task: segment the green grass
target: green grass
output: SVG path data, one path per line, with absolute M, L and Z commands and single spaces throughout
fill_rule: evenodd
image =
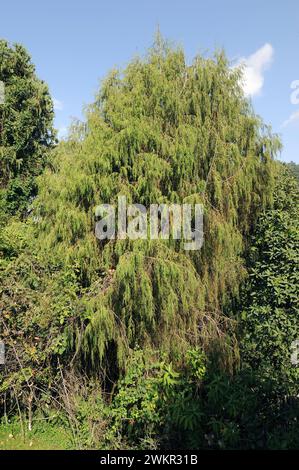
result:
M 69 431 L 62 426 L 55 425 L 48 423 L 38 424 L 34 426 L 32 431 L 25 430 L 25 435 L 24 437 L 19 421 L 7 424 L 0 424 L 0 450 L 57 450 L 70 449 L 73 447 Z

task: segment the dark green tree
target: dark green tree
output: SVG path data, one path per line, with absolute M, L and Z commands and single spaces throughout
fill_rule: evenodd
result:
M 14 214 L 24 210 L 31 196 L 35 195 L 36 189 L 35 177 L 40 174 L 46 163 L 49 148 L 54 143 L 54 134 L 52 126 L 53 116 L 53 104 L 46 84 L 36 76 L 35 68 L 26 49 L 18 44 L 12 46 L 4 40 L 0 40 L 0 80 L 4 86 L 4 103 L 0 104 L 0 213 Z
M 296 162 L 291 161 L 291 162 L 286 165 L 288 165 L 290 169 L 296 177 L 299 182 L 299 164 L 294 163 Z
M 269 375 L 278 377 L 282 386 L 295 387 L 287 393 L 296 393 L 299 378 L 298 369 L 291 364 L 292 343 L 299 339 L 299 273 L 298 269 L 299 255 L 299 188 L 298 183 L 287 167 L 280 165 L 278 175 L 273 208 L 265 212 L 259 219 L 256 229 L 249 259 L 249 270 L 248 295 L 247 299 L 248 307 L 243 313 L 242 320 L 243 329 L 242 340 L 243 360 L 248 362 L 254 369 L 261 368 L 269 371 Z

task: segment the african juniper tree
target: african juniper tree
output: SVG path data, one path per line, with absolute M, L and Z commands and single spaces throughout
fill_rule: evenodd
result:
M 40 248 L 55 266 L 68 267 L 76 278 L 78 294 L 61 323 L 68 329 L 70 341 L 89 365 L 96 366 L 113 351 L 119 364 L 124 364 L 127 350 L 139 345 L 177 354 L 190 344 L 215 342 L 230 355 L 235 343 L 225 335 L 226 321 L 223 312 L 238 293 L 239 285 L 245 274 L 243 256 L 248 236 L 260 211 L 271 203 L 274 171 L 273 158 L 280 145 L 278 140 L 253 112 L 240 87 L 240 71 L 231 69 L 223 53 L 216 54 L 214 59 L 196 57 L 192 65 L 187 65 L 183 50 L 170 48 L 159 38 L 146 58 L 133 60 L 124 71 L 112 71 L 103 83 L 95 102 L 88 110 L 86 125 L 76 127 L 68 142 L 58 148 L 48 169 L 40 181 L 40 194 L 35 208 L 39 221 L 36 228 Z M 98 203 L 116 203 L 118 195 L 127 195 L 127 200 L 144 204 L 170 202 L 197 202 L 203 204 L 205 241 L 202 250 L 186 253 L 179 241 L 151 240 L 111 240 L 103 245 L 94 236 L 94 211 Z M 51 311 L 55 311 L 55 298 L 50 298 L 49 303 Z

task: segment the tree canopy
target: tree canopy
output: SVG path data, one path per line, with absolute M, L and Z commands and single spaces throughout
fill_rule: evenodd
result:
M 52 126 L 53 116 L 53 105 L 47 85 L 37 77 L 29 55 L 23 46 L 18 44 L 12 46 L 4 40 L 0 40 L 0 80 L 4 86 L 4 103 L 0 105 L 0 196 L 1 212 L 14 214 L 25 209 L 30 197 L 35 194 L 36 188 L 34 181 L 34 177 L 40 174 L 46 163 L 49 147 L 53 144 L 54 134 Z
M 298 184 L 275 158 L 281 147 L 280 140 L 255 113 L 242 91 L 241 83 L 242 71 L 231 67 L 223 51 L 210 58 L 198 56 L 188 65 L 182 49 L 171 47 L 159 36 L 145 57 L 133 59 L 124 70 L 113 70 L 103 82 L 94 102 L 87 109 L 85 123 L 75 122 L 68 138 L 47 153 L 54 139 L 51 126 L 52 106 L 46 86 L 37 80 L 27 54 L 18 46 L 12 49 L 2 42 L 2 49 L 15 67 L 10 78 L 2 71 L 8 95 L 1 116 L 7 113 L 2 150 L 10 159 L 3 159 L 3 197 L 7 205 L 13 187 L 20 181 L 33 181 L 25 200 L 37 188 L 38 192 L 27 218 L 9 218 L 0 235 L 0 283 L 1 333 L 8 346 L 8 366 L 0 381 L 1 405 L 13 408 L 15 403 L 31 417 L 35 406 L 47 414 L 45 403 L 67 411 L 72 428 L 76 429 L 86 445 L 111 445 L 144 448 L 148 445 L 223 448 L 272 447 L 285 431 L 289 444 L 294 446 L 296 426 L 292 413 L 286 412 L 284 397 L 294 399 L 298 373 L 289 364 L 288 348 L 297 334 L 298 305 Z M 134 203 L 202 203 L 204 210 L 204 245 L 199 251 L 185 251 L 182 240 L 98 240 L 95 235 L 96 207 L 103 203 L 115 204 L 121 194 Z M 100 437 L 86 437 L 86 426 L 97 426 Z M 14 88 L 14 82 L 24 86 L 25 97 Z M 283 426 L 278 423 L 281 412 L 286 417 Z M 276 424 L 272 430 L 268 407 Z M 20 198 L 13 196 L 12 201 L 20 207 Z M 18 127 L 27 115 L 26 127 Z M 3 211 L 13 211 L 9 204 Z M 264 418 L 269 425 L 263 430 Z

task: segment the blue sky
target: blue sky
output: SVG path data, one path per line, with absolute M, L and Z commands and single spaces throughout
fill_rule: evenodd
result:
M 242 62 L 246 65 L 245 91 L 251 98 L 256 112 L 262 116 L 267 123 L 271 123 L 274 131 L 281 134 L 284 146 L 282 160 L 299 162 L 299 0 L 253 0 L 249 1 L 233 0 L 114 0 L 107 1 L 99 0 L 53 0 L 49 1 L 33 0 L 10 0 L 0 2 L 0 36 L 12 42 L 22 42 L 29 51 L 36 66 L 38 75 L 48 83 L 56 105 L 56 125 L 62 135 L 72 116 L 82 118 L 82 107 L 93 100 L 100 81 L 110 69 L 116 66 L 125 66 L 134 55 L 143 54 L 153 41 L 153 37 L 158 25 L 163 35 L 183 46 L 190 61 L 197 53 L 212 53 L 215 48 L 224 47 L 229 58 L 237 63 Z

